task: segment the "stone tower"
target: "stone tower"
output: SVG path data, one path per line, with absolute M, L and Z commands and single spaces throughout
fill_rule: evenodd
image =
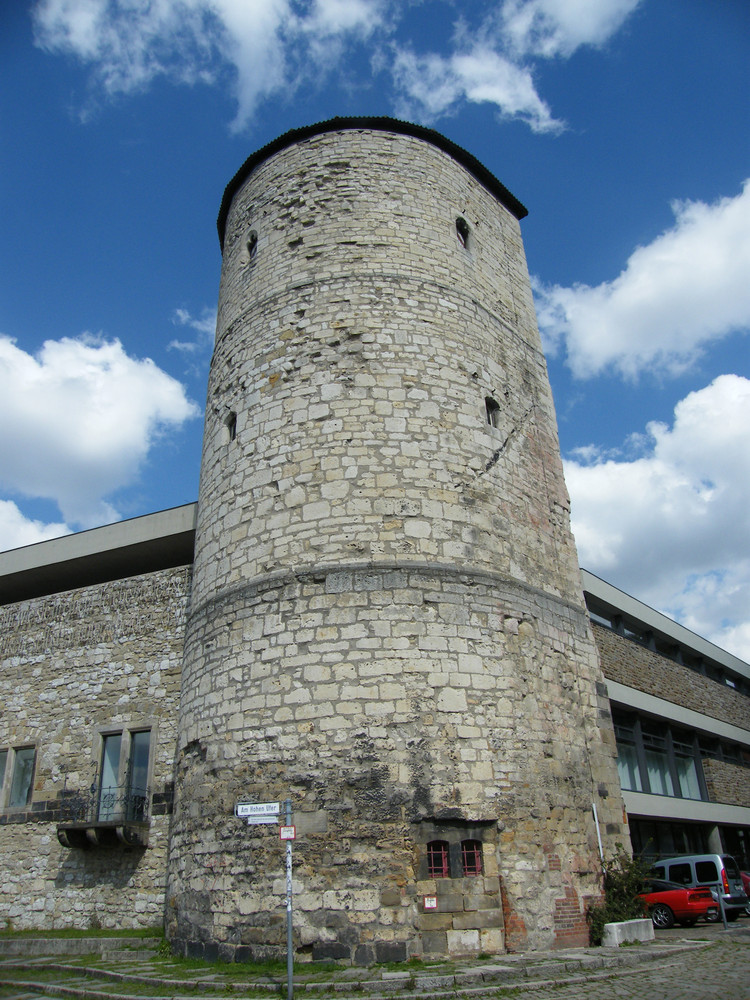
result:
M 240 958 L 278 953 L 285 943 L 284 856 L 276 827 L 247 826 L 234 816 L 235 802 L 292 799 L 295 825 L 294 917 L 296 957 L 386 960 L 425 954 L 464 954 L 585 942 L 585 901 L 600 890 L 595 801 L 604 845 L 625 840 L 611 724 L 582 593 L 546 368 L 538 334 L 519 226 L 525 208 L 474 158 L 432 130 L 389 119 L 337 119 L 286 134 L 249 158 L 227 188 L 219 219 L 223 259 L 216 341 L 208 390 L 192 597 L 186 639 L 168 895 L 168 933 L 175 948 L 189 954 Z

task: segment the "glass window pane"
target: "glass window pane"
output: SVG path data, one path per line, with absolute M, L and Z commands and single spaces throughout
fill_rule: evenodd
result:
M 8 806 L 22 806 L 27 804 L 31 797 L 35 751 L 34 748 L 26 748 L 15 751 L 13 767 L 13 775 Z
M 4 750 L 0 752 L 0 788 L 1 790 L 4 780 L 5 772 L 7 763 L 8 751 Z
M 128 818 L 135 820 L 147 819 L 148 775 L 150 736 L 149 730 L 131 733 L 131 740 L 128 783 Z
M 692 880 L 692 872 L 689 863 L 678 863 L 669 866 L 668 881 L 677 882 L 683 884 L 689 884 Z
M 674 793 L 668 766 L 668 761 L 665 755 L 652 750 L 647 749 L 645 753 L 650 789 L 653 794 L 658 794 L 672 796 Z
M 145 794 L 148 781 L 148 774 L 150 735 L 150 731 L 132 732 L 131 737 L 130 768 L 129 787 L 131 791 Z
M 696 862 L 696 877 L 699 882 L 711 883 L 715 883 L 719 881 L 719 875 L 715 863 L 711 861 L 705 861 L 701 862 Z
M 100 784 L 99 819 L 103 821 L 112 820 L 115 816 L 118 793 L 118 784 L 122 733 L 103 736 L 103 747 Z
M 701 795 L 695 760 L 690 757 L 676 757 L 676 765 L 680 786 L 680 790 L 683 797 L 694 799 L 700 799 Z
M 618 754 L 617 763 L 621 787 L 626 790 L 641 791 L 643 790 L 642 782 L 637 757 L 636 749 L 633 745 L 618 744 Z

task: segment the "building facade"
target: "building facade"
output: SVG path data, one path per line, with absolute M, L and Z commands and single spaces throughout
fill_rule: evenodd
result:
M 216 345 L 210 372 L 199 503 L 0 555 L 3 714 L 0 718 L 0 917 L 19 927 L 164 925 L 175 950 L 191 955 L 240 959 L 277 954 L 285 944 L 283 856 L 276 826 L 241 822 L 236 804 L 291 801 L 296 832 L 294 883 L 296 956 L 367 962 L 586 943 L 585 909 L 600 891 L 601 857 L 621 845 L 651 852 L 704 843 L 744 851 L 750 818 L 744 755 L 750 745 L 746 666 L 589 575 L 582 582 L 570 529 L 554 414 L 519 231 L 524 207 L 477 161 L 435 132 L 385 118 L 332 121 L 288 134 L 249 158 L 227 189 L 218 219 L 223 258 Z

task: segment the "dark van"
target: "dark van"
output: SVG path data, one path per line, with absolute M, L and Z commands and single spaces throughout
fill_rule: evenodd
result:
M 711 886 L 722 898 L 727 921 L 735 921 L 748 905 L 748 898 L 745 894 L 740 872 L 735 859 L 730 855 L 704 854 L 700 855 L 688 855 L 665 859 L 661 859 L 653 865 L 651 872 L 656 877 L 678 883 L 687 887 Z

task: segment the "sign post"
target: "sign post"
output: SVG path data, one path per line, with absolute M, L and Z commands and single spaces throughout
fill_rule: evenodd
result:
M 292 842 L 295 838 L 296 832 L 292 822 L 292 807 L 291 798 L 284 801 L 286 826 L 280 826 L 280 839 L 286 841 L 286 898 L 287 920 L 287 960 L 288 1000 L 293 1000 L 293 929 L 292 906 Z M 235 807 L 235 815 L 246 820 L 249 825 L 266 825 L 279 824 L 280 802 L 255 803 L 251 802 L 236 802 Z
M 287 960 L 288 1000 L 293 1000 L 293 929 L 292 906 L 292 835 L 285 836 L 286 842 L 286 888 L 287 926 Z M 291 799 L 286 799 L 285 803 L 286 819 L 286 830 L 292 829 L 292 816 Z

